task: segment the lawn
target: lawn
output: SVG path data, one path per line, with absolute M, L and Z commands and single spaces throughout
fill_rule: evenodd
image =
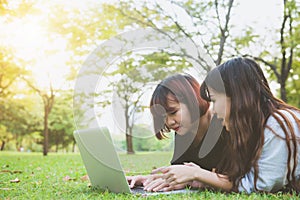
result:
M 107 192 L 100 192 L 89 187 L 89 182 L 83 178 L 86 173 L 81 158 L 79 154 L 50 154 L 45 157 L 40 153 L 0 152 L 0 199 L 10 200 L 15 199 L 104 199 L 134 199 L 138 198 L 143 199 L 216 199 L 299 199 L 299 197 L 287 194 L 254 194 L 250 195 L 242 194 L 226 194 L 215 192 L 206 191 L 190 194 L 181 194 L 150 196 L 146 197 L 142 196 L 136 196 L 128 194 L 115 194 Z M 129 155 L 121 154 L 120 157 L 123 167 L 127 174 L 144 173 L 149 173 L 155 167 L 167 165 L 170 159 L 171 153 L 157 153 L 139 153 L 135 155 Z

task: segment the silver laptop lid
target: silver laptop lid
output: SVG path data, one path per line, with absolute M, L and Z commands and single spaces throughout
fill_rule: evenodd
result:
M 104 128 L 94 128 L 74 131 L 74 136 L 76 141 L 83 161 L 92 185 L 94 187 L 102 189 L 107 189 L 112 192 L 119 193 L 130 193 L 130 189 L 120 163 L 119 158 L 115 149 L 108 129 L 103 127 Z

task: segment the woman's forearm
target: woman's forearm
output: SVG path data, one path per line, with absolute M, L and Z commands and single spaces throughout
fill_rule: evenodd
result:
M 196 180 L 210 186 L 214 188 L 223 190 L 224 191 L 231 191 L 233 186 L 232 184 L 233 183 L 229 181 L 227 176 L 215 173 L 215 172 L 210 171 L 200 168 L 196 171 L 195 175 L 194 180 Z

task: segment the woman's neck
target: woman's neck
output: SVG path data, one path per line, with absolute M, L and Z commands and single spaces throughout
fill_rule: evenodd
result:
M 211 121 L 212 115 L 213 117 L 212 112 L 210 108 L 202 117 L 200 117 L 197 129 L 197 133 L 195 139 L 195 143 L 198 144 L 201 142 L 207 131 Z

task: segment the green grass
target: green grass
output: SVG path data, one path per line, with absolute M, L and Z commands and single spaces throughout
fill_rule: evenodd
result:
M 300 199 L 296 196 L 287 194 L 253 194 L 249 195 L 243 194 L 226 194 L 215 192 L 206 191 L 190 194 L 162 195 L 145 197 L 141 196 L 136 196 L 128 194 L 116 194 L 94 190 L 88 187 L 89 182 L 80 179 L 86 172 L 79 154 L 50 154 L 45 157 L 40 153 L 24 153 L 0 152 L 0 199 L 12 200 L 13 199 L 102 199 L 180 199 L 268 199 Z M 149 173 L 155 167 L 163 166 L 168 164 L 170 159 L 170 153 L 159 153 L 142 153 L 134 155 L 129 155 L 121 154 L 120 157 L 123 167 L 127 174 L 144 173 Z M 18 179 L 20 181 L 16 183 L 10 181 Z M 67 176 L 70 180 L 64 180 Z

